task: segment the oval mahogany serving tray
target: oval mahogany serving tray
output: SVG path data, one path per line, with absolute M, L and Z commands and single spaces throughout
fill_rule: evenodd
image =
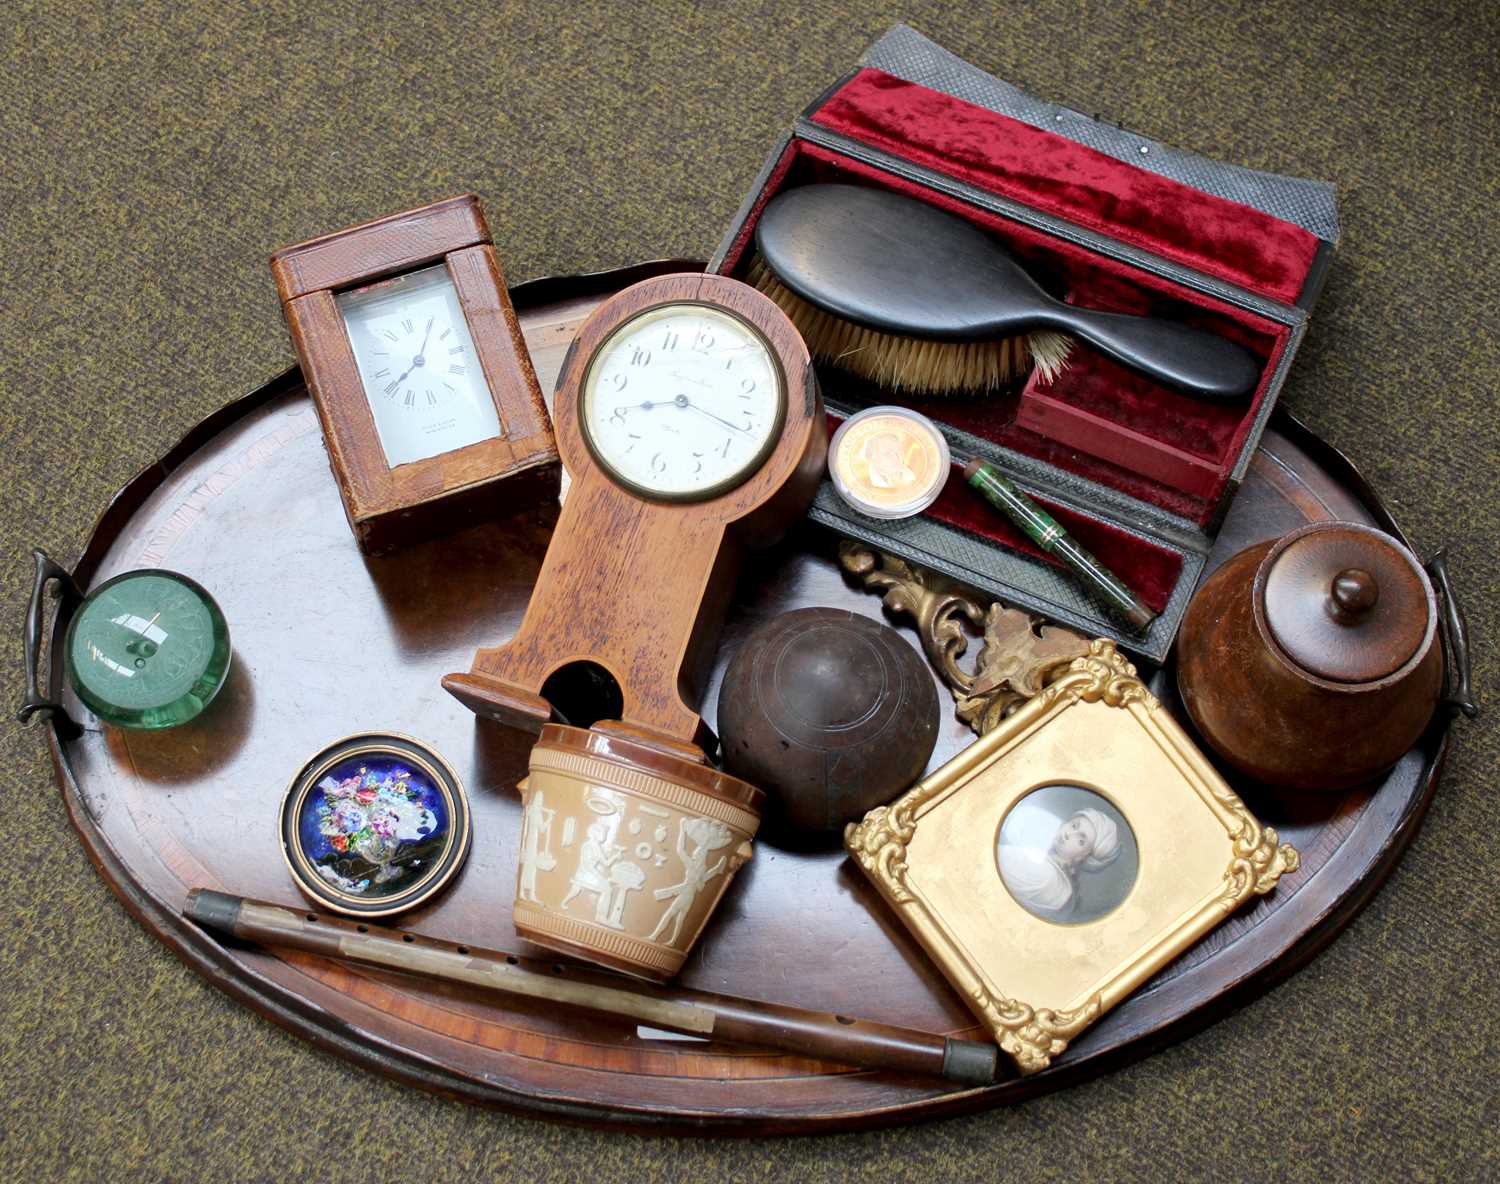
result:
M 1449 720 L 1442 716 L 1379 786 L 1294 804 L 1242 789 L 1253 808 L 1303 853 L 1301 870 L 1225 924 L 1085 1034 L 1045 1073 L 976 1090 L 738 1048 L 657 1037 L 624 1025 L 300 954 L 225 945 L 180 917 L 187 891 L 196 885 L 305 908 L 277 850 L 277 808 L 288 781 L 312 754 L 347 733 L 391 729 L 423 739 L 453 763 L 470 794 L 475 839 L 468 864 L 451 890 L 396 923 L 437 938 L 539 955 L 515 935 L 510 918 L 521 807 L 514 786 L 525 771 L 530 738 L 478 721 L 439 687 L 439 678 L 516 630 L 549 537 L 544 522 L 494 524 L 377 559 L 362 559 L 346 524 L 311 404 L 295 369 L 214 414 L 119 493 L 100 519 L 75 574 L 83 588 L 133 567 L 172 567 L 202 582 L 222 604 L 235 646 L 230 678 L 215 704 L 194 722 L 159 734 L 48 726 L 51 753 L 70 814 L 96 866 L 135 917 L 205 978 L 284 1027 L 359 1064 L 452 1097 L 534 1114 L 651 1129 L 741 1134 L 865 1128 L 1009 1103 L 1105 1072 L 1203 1027 L 1305 963 L 1365 905 L 1416 832 L 1446 751 Z M 842 852 L 795 853 L 761 842 L 679 977 L 688 986 L 981 1039 L 984 1032 Z M 1285 416 L 1266 434 L 1209 563 L 1309 521 L 1337 518 L 1396 528 L 1348 461 Z M 832 537 L 808 527 L 774 553 L 738 591 L 704 716 L 712 722 L 724 663 L 748 630 L 786 609 L 825 604 L 881 619 L 880 600 L 841 577 Z M 605 296 L 647 275 L 702 266 L 681 262 L 521 285 L 512 293 L 544 390 L 550 390 L 577 323 Z M 946 705 L 933 768 L 974 739 Z M 52 628 L 53 687 L 64 618 Z M 76 718 L 86 718 L 69 691 L 63 701 Z M 1175 707 L 1167 678 L 1153 688 Z

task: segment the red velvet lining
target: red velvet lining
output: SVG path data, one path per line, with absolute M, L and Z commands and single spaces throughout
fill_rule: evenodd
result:
M 1026 491 L 1054 517 L 1075 540 L 1128 585 L 1155 612 L 1163 611 L 1180 576 L 1183 561 L 1180 554 L 1129 534 L 1101 519 L 1087 516 L 1056 503 L 1033 490 Z M 966 485 L 959 465 L 954 465 L 942 492 L 924 515 L 1015 551 L 1038 558 L 1062 570 L 1068 570 L 1062 562 L 1035 545 L 1018 527 Z M 830 437 L 843 419 L 831 413 L 828 417 Z
M 1050 290 L 1082 306 L 1167 316 L 1235 339 L 1264 361 L 1261 382 L 1252 397 L 1228 405 L 1198 401 L 1116 365 L 1083 343 L 1075 344 L 1068 365 L 1047 393 L 1076 406 L 1090 418 L 1048 437 L 1016 424 L 1017 397 L 910 399 L 879 392 L 882 401 L 903 402 L 938 420 L 1110 486 L 1204 525 L 1212 518 L 1290 334 L 1289 328 L 1115 259 L 1098 254 L 809 142 L 794 139 L 781 157 L 722 265 L 725 274 L 743 274 L 754 228 L 765 202 L 783 187 L 825 181 L 863 182 L 903 192 L 966 217 L 995 235 Z M 1210 462 L 1215 472 L 1173 485 L 1157 463 L 1130 464 L 1129 435 L 1108 440 L 1108 448 L 1089 438 L 1090 431 L 1108 432 L 1109 422 Z
M 861 70 L 810 117 L 818 124 L 911 161 L 1132 244 L 1289 304 L 1297 300 L 1318 250 L 1318 238 L 1301 227 L 1121 161 L 1066 138 L 873 69 Z
M 1220 472 L 1212 461 L 1083 409 L 1066 400 L 1053 398 L 1048 388 L 1034 371 L 1021 393 L 1014 425 L 1060 443 L 1069 443 L 1092 456 L 1110 462 L 1162 484 L 1202 498 L 1210 497 L 1220 482 Z

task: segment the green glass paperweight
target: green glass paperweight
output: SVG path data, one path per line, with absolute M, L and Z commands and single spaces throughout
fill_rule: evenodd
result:
M 153 730 L 176 726 L 197 717 L 220 690 L 227 676 L 231 654 L 229 634 L 224 617 L 210 594 L 195 581 L 172 571 L 152 569 L 125 573 L 106 581 L 88 595 L 69 625 L 65 646 L 67 677 L 82 702 L 104 722 L 128 729 Z

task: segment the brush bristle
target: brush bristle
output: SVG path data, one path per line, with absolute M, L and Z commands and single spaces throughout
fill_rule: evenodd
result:
M 986 394 L 1010 384 L 1034 364 L 1044 378 L 1050 380 L 1065 366 L 1072 339 L 1063 334 L 1047 331 L 1009 338 L 969 341 L 941 341 L 896 335 L 864 327 L 821 309 L 787 288 L 759 256 L 752 261 L 747 281 L 773 300 L 793 321 L 815 359 L 870 380 L 890 390 L 916 394 Z

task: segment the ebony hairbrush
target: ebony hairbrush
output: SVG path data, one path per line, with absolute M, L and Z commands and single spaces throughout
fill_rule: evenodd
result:
M 983 393 L 1025 372 L 1030 358 L 1048 377 L 1062 367 L 1071 334 L 1120 362 L 1197 398 L 1220 401 L 1246 395 L 1260 378 L 1260 363 L 1235 342 L 1167 320 L 1079 308 L 1054 299 L 991 237 L 961 217 L 918 200 L 882 190 L 842 184 L 814 184 L 782 192 L 768 203 L 755 229 L 758 258 L 748 278 L 786 310 L 817 357 L 892 388 L 931 393 Z

